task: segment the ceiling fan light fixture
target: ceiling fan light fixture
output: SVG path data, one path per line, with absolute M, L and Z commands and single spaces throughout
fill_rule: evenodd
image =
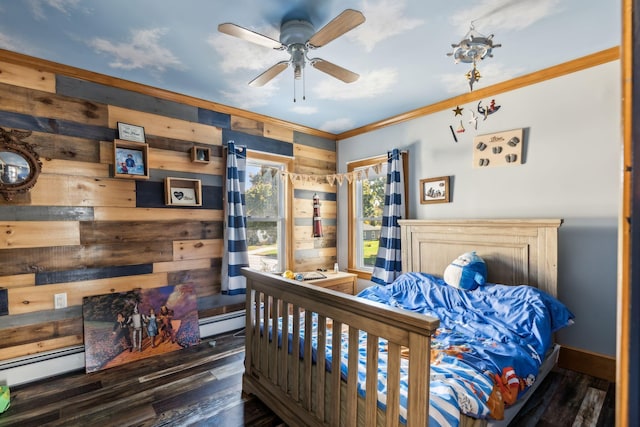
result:
M 294 69 L 294 78 L 297 80 L 301 78 L 303 69 L 307 60 L 306 57 L 308 49 L 305 45 L 300 43 L 296 43 L 289 46 L 288 50 L 291 56 L 290 61 Z

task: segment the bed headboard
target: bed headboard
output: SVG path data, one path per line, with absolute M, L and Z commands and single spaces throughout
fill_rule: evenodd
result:
M 474 251 L 485 260 L 488 272 L 488 281 L 492 283 L 509 284 L 526 284 L 537 287 L 557 297 L 557 231 L 563 220 L 558 219 L 517 219 L 511 220 L 497 219 L 495 220 L 400 220 L 402 236 L 402 254 L 403 272 L 427 272 L 442 277 L 446 267 L 462 253 Z

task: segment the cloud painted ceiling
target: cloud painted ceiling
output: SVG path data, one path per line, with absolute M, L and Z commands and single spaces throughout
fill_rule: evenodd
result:
M 346 131 L 468 92 L 470 88 L 464 74 L 472 68 L 469 64 L 456 64 L 447 53 L 452 51 L 451 44 L 459 42 L 473 23 L 477 31 L 486 35 L 494 34 L 494 42 L 503 45 L 477 65 L 482 77 L 473 87 L 478 89 L 619 45 L 621 37 L 621 2 L 572 0 L 478 0 L 456 1 L 392 0 L 245 0 L 223 1 L 197 0 L 5 0 L 0 3 L 0 48 L 165 89 L 334 133 Z M 304 88 L 301 80 L 295 81 L 291 66 L 263 87 L 250 87 L 248 83 L 272 65 L 289 57 L 287 53 L 260 46 L 217 32 L 218 23 L 231 22 L 278 40 L 282 18 L 309 18 L 317 31 L 346 8 L 360 10 L 367 19 L 362 25 L 313 52 L 313 57 L 319 57 L 360 74 L 356 83 L 346 84 L 311 67 L 305 67 Z

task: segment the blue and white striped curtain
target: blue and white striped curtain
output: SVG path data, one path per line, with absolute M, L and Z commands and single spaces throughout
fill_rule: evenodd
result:
M 227 154 L 226 193 L 226 222 L 224 232 L 224 247 L 221 276 L 221 286 L 223 294 L 233 295 L 246 293 L 246 279 L 241 273 L 241 269 L 249 265 L 247 242 L 245 193 L 246 173 L 246 147 L 240 146 L 236 147 L 234 141 L 228 141 Z
M 371 280 L 379 284 L 390 284 L 402 273 L 401 256 L 401 232 L 398 220 L 404 216 L 405 212 L 404 177 L 403 169 L 402 154 L 398 149 L 394 149 L 388 156 L 387 167 L 387 179 L 385 189 L 385 198 L 382 225 L 377 256 Z

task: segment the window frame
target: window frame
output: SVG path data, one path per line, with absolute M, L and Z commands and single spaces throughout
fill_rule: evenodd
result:
M 283 269 L 290 269 L 293 264 L 293 220 L 293 208 L 292 197 L 293 193 L 292 188 L 288 179 L 281 179 L 282 197 L 284 198 L 280 201 L 283 207 L 283 241 L 279 246 L 279 250 L 284 244 L 284 255 L 281 260 Z M 275 155 L 253 150 L 247 150 L 247 164 L 251 161 L 273 163 L 277 163 L 283 165 L 283 171 L 288 172 L 292 170 L 293 164 L 293 159 L 289 157 Z M 247 226 L 249 220 L 247 218 Z
M 365 270 L 358 266 L 358 256 L 359 250 L 357 245 L 361 240 L 361 236 L 357 233 L 358 229 L 357 220 L 357 196 L 358 192 L 356 189 L 357 182 L 354 178 L 348 187 L 348 271 L 357 274 L 358 278 L 369 280 L 371 279 L 372 271 Z M 351 173 L 358 169 L 370 167 L 388 160 L 388 154 L 382 155 L 347 163 L 347 172 Z M 409 194 L 408 187 L 408 151 L 402 151 L 403 171 L 403 175 L 405 195 L 405 211 L 404 218 L 408 218 L 408 198 Z

